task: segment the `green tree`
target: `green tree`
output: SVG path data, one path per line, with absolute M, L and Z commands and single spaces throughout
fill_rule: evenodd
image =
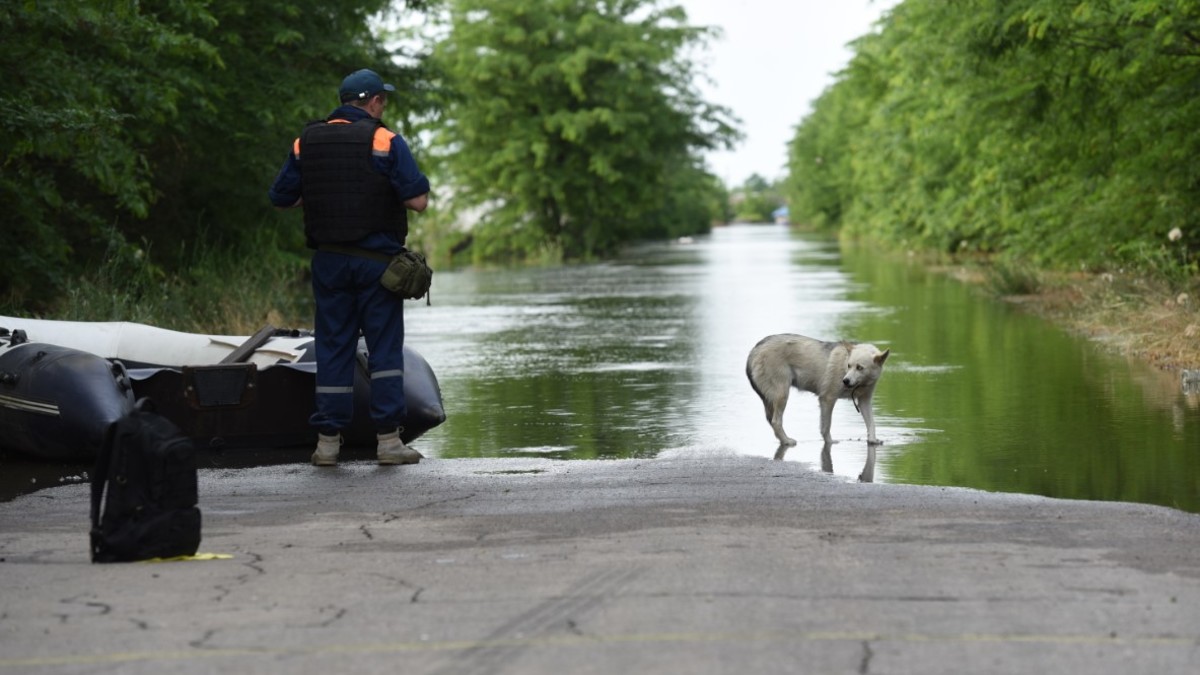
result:
M 728 111 L 703 101 L 693 86 L 694 67 L 682 54 L 713 35 L 710 29 L 687 26 L 684 10 L 649 0 L 550 0 L 533 4 L 518 0 L 451 0 L 448 35 L 435 49 L 434 62 L 453 95 L 445 104 L 445 122 L 436 131 L 436 144 L 445 155 L 446 177 L 463 203 L 483 210 L 485 217 L 476 231 L 476 256 L 525 255 L 548 246 L 571 258 L 607 253 L 631 239 L 705 231 L 715 215 L 703 196 L 713 185 L 697 155 L 701 150 L 727 146 L 737 137 Z
M 175 116 L 179 102 L 197 95 L 193 83 L 177 80 L 179 69 L 203 70 L 220 63 L 215 48 L 139 11 L 135 4 L 47 0 L 43 2 L 5 3 L 0 9 L 0 68 L 4 84 L 0 94 L 0 154 L 4 165 L 0 175 L 0 245 L 8 254 L 8 269 L 0 285 L 2 296 L 50 295 L 90 253 L 103 252 L 120 239 L 119 221 L 145 218 L 157 196 L 147 148 L 153 143 L 156 125 Z
M 0 247 L 9 252 L 7 273 L 0 278 L 0 305 L 11 311 L 43 311 L 52 305 L 67 283 L 107 260 L 146 283 L 158 283 L 194 258 L 195 241 L 202 239 L 206 254 L 225 248 L 233 255 L 253 255 L 246 242 L 259 240 L 260 229 L 275 227 L 290 234 L 299 231 L 294 219 L 273 213 L 264 192 L 303 122 L 326 114 L 336 103 L 336 85 L 345 74 L 368 64 L 410 92 L 421 68 L 392 66 L 393 51 L 382 44 L 371 27 L 391 6 L 390 0 L 356 0 L 335 3 L 293 0 L 283 5 L 225 0 L 32 0 L 0 4 L 0 203 Z M 422 99 L 409 97 L 403 109 L 419 106 Z M 412 0 L 404 4 L 411 12 L 426 4 Z
M 906 0 L 888 13 L 879 32 L 857 40 L 853 59 L 800 125 L 791 143 L 786 191 L 795 217 L 861 234 L 955 251 L 968 250 L 1002 254 L 1054 266 L 1160 265 L 1195 276 L 1200 237 L 1200 175 L 1192 158 L 1200 148 L 1200 101 L 1195 62 L 1200 53 L 1200 4 L 1195 0 L 1110 0 L 1104 1 L 1010 0 Z

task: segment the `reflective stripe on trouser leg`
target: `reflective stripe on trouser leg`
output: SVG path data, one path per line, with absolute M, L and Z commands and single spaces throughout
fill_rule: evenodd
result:
M 371 373 L 371 416 L 379 431 L 388 431 L 396 427 L 403 427 L 406 414 L 406 403 L 403 390 L 404 382 L 402 370 L 387 370 Z
M 316 308 L 314 326 L 317 369 L 314 413 L 309 422 L 326 433 L 348 427 L 353 417 L 354 398 L 353 393 L 354 375 L 357 363 L 359 323 L 357 298 L 362 288 L 361 274 L 356 274 L 356 263 L 345 256 L 317 251 L 312 260 L 312 283 Z

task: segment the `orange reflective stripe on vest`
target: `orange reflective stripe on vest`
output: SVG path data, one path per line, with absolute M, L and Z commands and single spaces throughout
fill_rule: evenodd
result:
M 386 157 L 390 153 L 392 140 L 397 134 L 383 127 L 378 127 L 375 132 L 372 144 L 372 155 L 379 157 Z M 293 151 L 294 156 L 299 159 L 301 154 L 300 147 L 300 138 L 298 137 L 294 140 Z M 350 124 L 349 120 L 336 119 L 328 121 L 331 124 Z

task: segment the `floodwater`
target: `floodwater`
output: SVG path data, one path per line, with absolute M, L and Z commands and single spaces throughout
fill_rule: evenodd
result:
M 1200 396 L 1183 394 L 1179 376 L 1128 361 L 946 276 L 778 225 L 739 225 L 685 241 L 639 246 L 612 262 L 539 268 L 437 270 L 430 306 L 416 302 L 406 305 L 407 341 L 431 363 L 441 384 L 448 420 L 414 443 L 427 457 L 543 457 L 563 460 L 743 455 L 799 462 L 850 480 L 954 486 L 1067 498 L 1146 502 L 1200 513 Z M 744 371 L 747 352 L 762 336 L 787 332 L 824 339 L 869 342 L 892 351 L 874 398 L 878 436 L 885 444 L 869 449 L 864 424 L 848 400 L 834 410 L 832 447 L 823 453 L 815 396 L 793 391 L 783 423 L 798 444 L 781 453 Z M 0 463 L 0 483 L 16 481 L 20 491 L 79 479 L 71 467 L 15 463 Z M 240 464 L 279 462 L 279 456 L 243 457 Z M 305 461 L 308 453 L 292 453 L 283 461 Z
M 727 455 L 776 457 L 779 448 L 743 370 L 750 347 L 769 333 L 797 333 L 821 339 L 869 342 L 892 350 L 875 395 L 877 434 L 884 444 L 871 453 L 861 418 L 847 400 L 834 408 L 833 446 L 823 455 L 815 396 L 794 391 L 784 418 L 785 429 L 799 442 L 780 457 L 855 480 L 957 486 L 1068 498 L 1146 502 L 1200 512 L 1200 397 L 1183 395 L 1179 374 L 1164 373 L 1117 356 L 942 274 L 838 246 L 837 242 L 774 225 L 743 225 L 716 229 L 711 236 L 636 248 L 614 262 L 546 268 L 436 272 L 432 307 L 414 303 L 407 312 L 408 340 L 434 367 L 442 387 L 449 420 L 417 442 L 426 455 L 445 457 L 541 457 L 575 459 Z

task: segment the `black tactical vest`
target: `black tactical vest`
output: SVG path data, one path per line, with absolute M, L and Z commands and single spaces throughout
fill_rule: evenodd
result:
M 402 242 L 407 234 L 407 210 L 397 196 L 388 178 L 375 168 L 372 157 L 373 135 L 382 122 L 371 117 L 351 124 L 315 122 L 305 128 L 300 137 L 301 165 L 301 184 L 306 238 L 310 247 L 325 243 L 344 243 L 356 241 L 373 232 L 397 232 Z

